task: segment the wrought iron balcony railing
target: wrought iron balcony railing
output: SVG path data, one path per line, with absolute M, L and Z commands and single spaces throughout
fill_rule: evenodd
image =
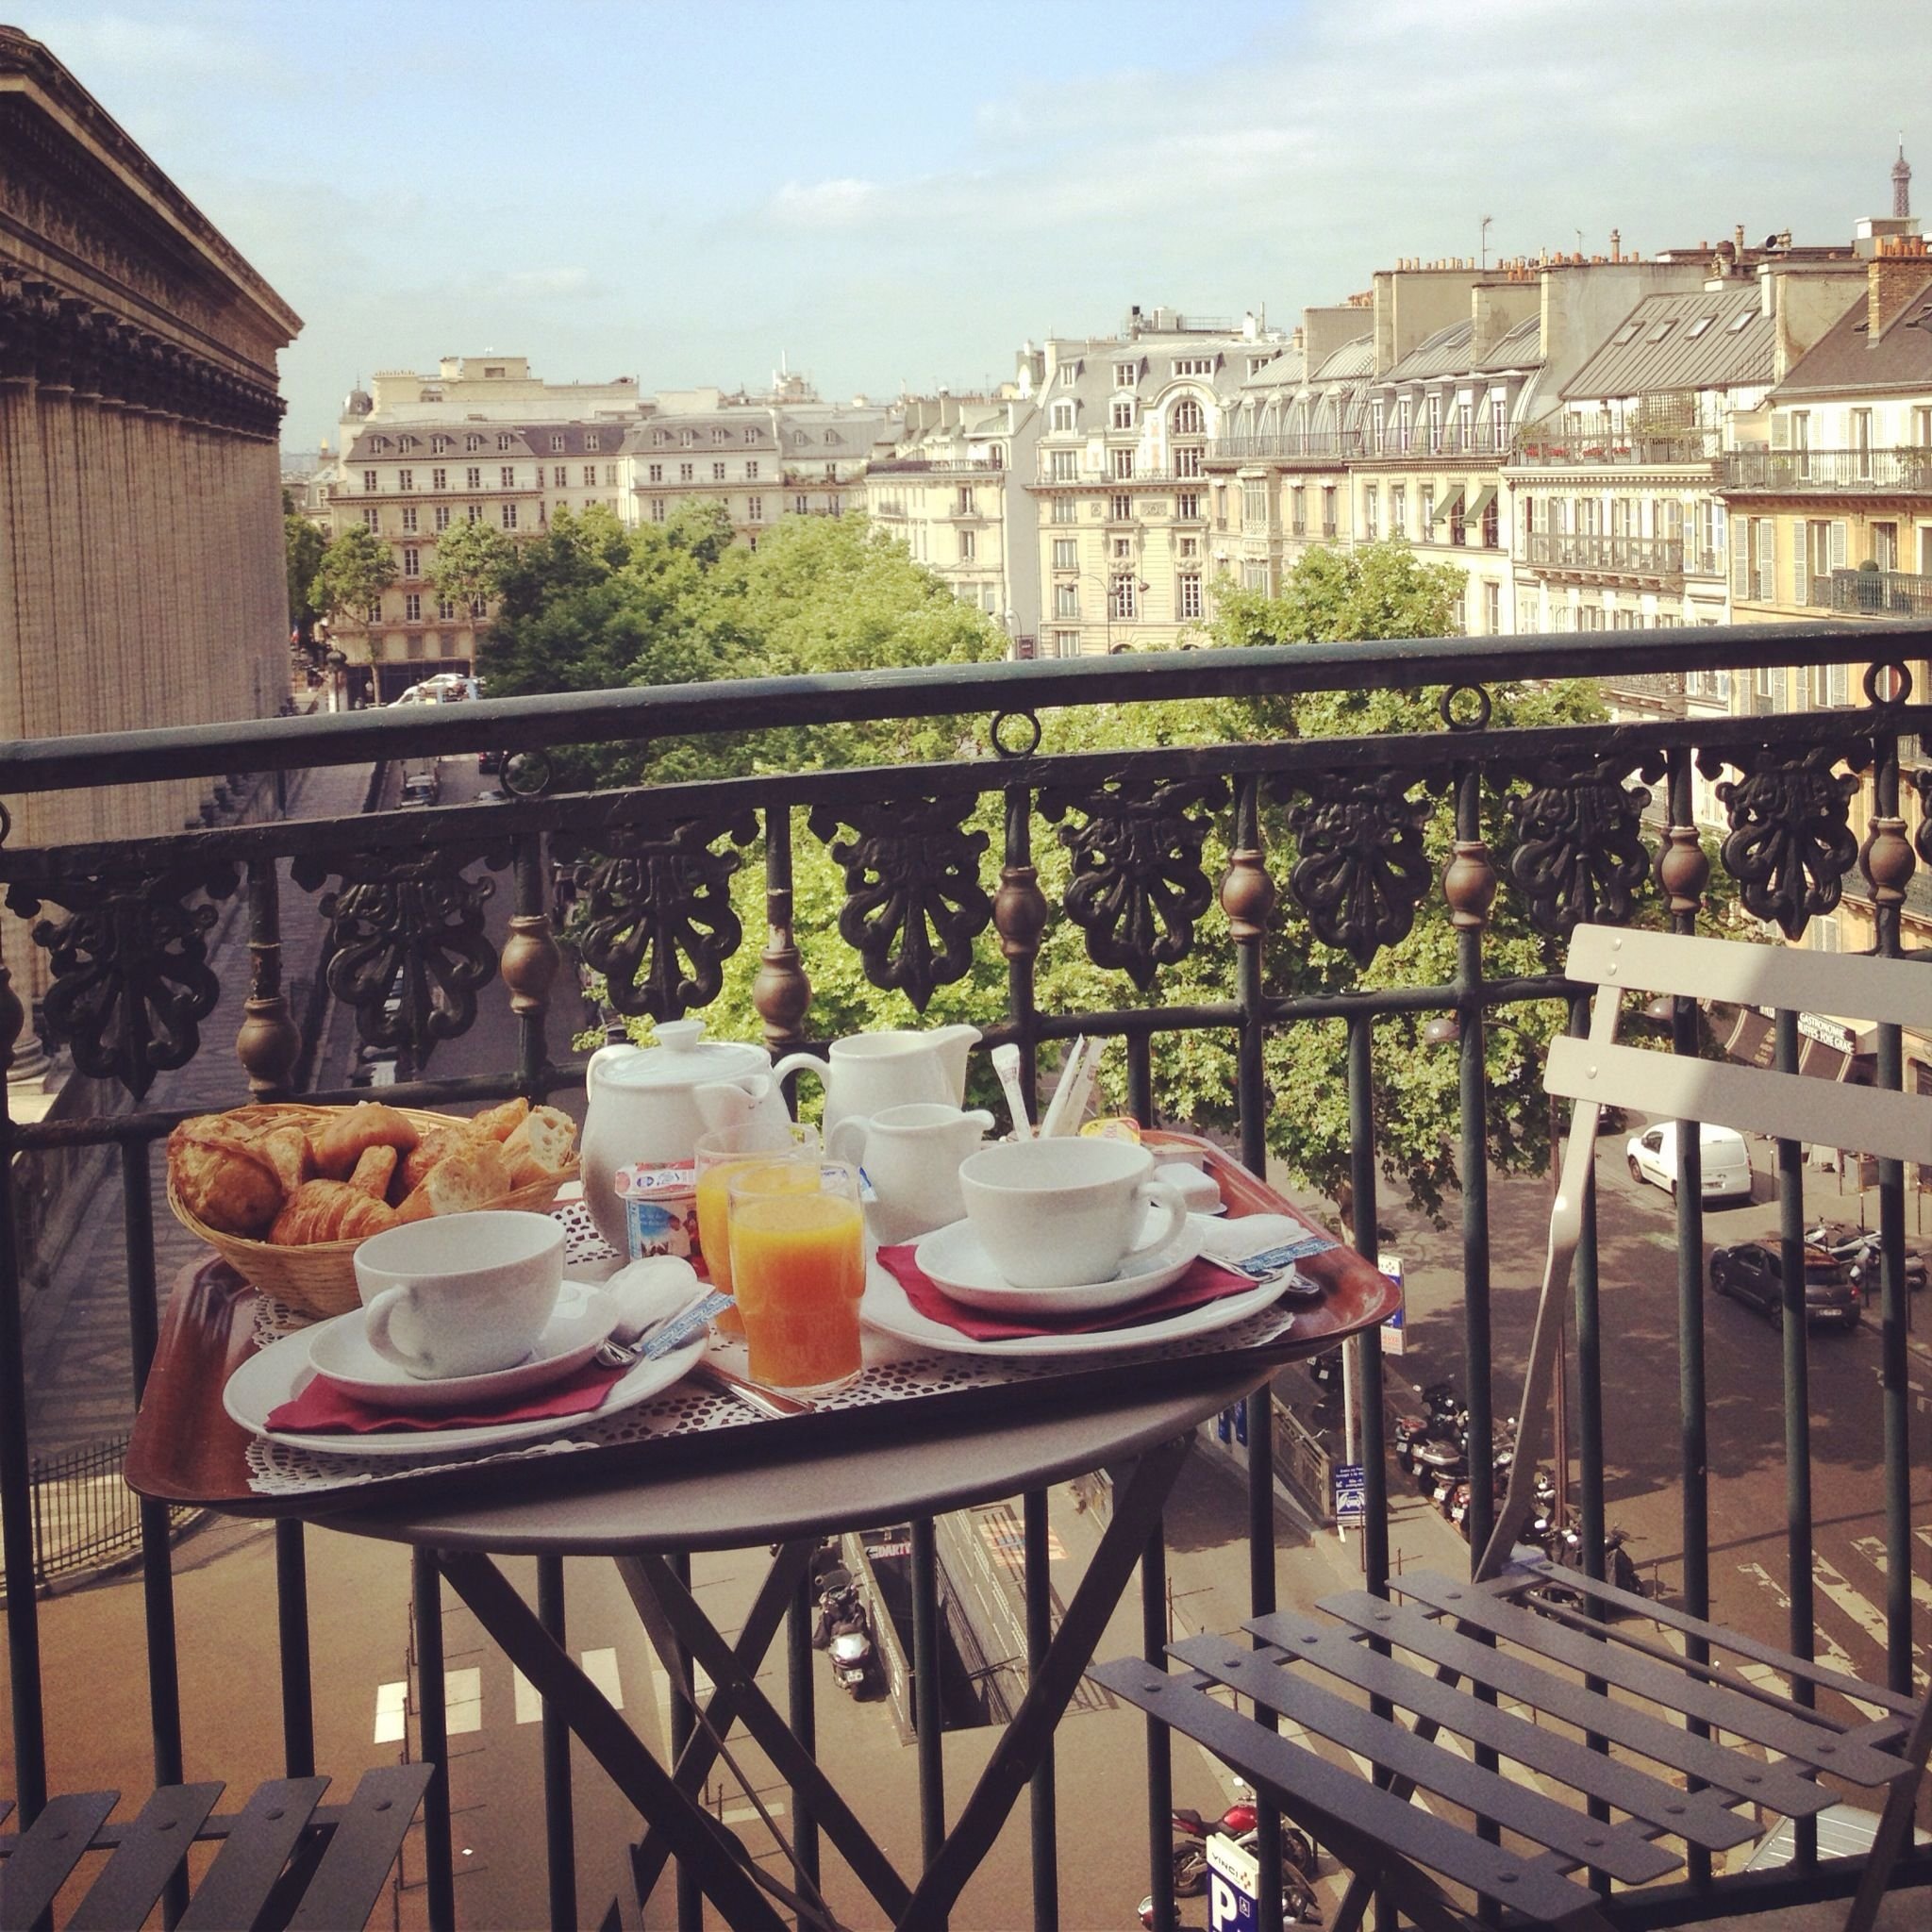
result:
M 1359 431 L 1312 432 L 1296 435 L 1257 435 L 1217 438 L 1207 444 L 1207 461 L 1218 465 L 1264 462 L 1326 464 L 1362 454 L 1363 439 Z
M 1512 466 L 1585 466 L 1607 465 L 1640 467 L 1707 462 L 1722 455 L 1722 436 L 1718 430 L 1695 430 L 1648 433 L 1548 426 L 1519 433 L 1507 459 Z
M 1682 576 L 1685 546 L 1682 540 L 1538 531 L 1528 534 L 1524 543 L 1524 559 L 1530 566 L 1556 572 L 1580 572 L 1593 575 L 1664 577 Z
M 316 901 L 325 932 L 318 972 L 359 1024 L 424 1068 L 490 997 L 515 1006 L 513 1064 L 396 1086 L 404 1106 L 553 1094 L 585 1078 L 557 1002 L 557 893 L 575 894 L 580 949 L 618 1013 L 668 1019 L 714 1002 L 734 956 L 758 948 L 753 1002 L 769 1044 L 810 1043 L 813 974 L 853 934 L 858 973 L 936 1015 L 969 975 L 995 976 L 1029 1090 L 1043 1050 L 1080 1034 L 1119 1043 L 1127 1111 L 1170 1125 L 1190 1119 L 1168 1050 L 1220 1043 L 1231 1070 L 1218 1089 L 1241 1160 L 1262 1172 L 1273 1121 L 1291 1118 L 1307 1096 L 1271 1084 L 1271 1043 L 1340 1032 L 1353 1224 L 1373 1257 L 1391 1120 L 1383 1082 L 1430 1015 L 1457 1017 L 1461 1365 L 1474 1454 L 1469 1523 L 1479 1549 L 1491 1523 L 1492 1285 L 1532 1277 L 1538 1257 L 1491 1238 L 1491 1137 L 1522 1113 L 1520 1065 L 1492 1086 L 1484 1019 L 1576 1008 L 1550 963 L 1575 921 L 1691 923 L 1710 875 L 1693 820 L 1703 779 L 1724 773 L 1731 830 L 1717 856 L 1741 909 L 1797 938 L 1851 874 L 1901 885 L 1932 858 L 1932 826 L 1904 837 L 1899 741 L 1932 728 L 1932 705 L 1906 700 L 1828 712 L 1506 727 L 1493 723 L 1490 690 L 1537 681 L 1842 663 L 1848 632 L 1834 624 L 1184 652 L 566 694 L 10 744 L 0 749 L 0 790 L 18 826 L 24 801 L 66 791 L 501 751 L 526 755 L 508 803 L 226 825 L 175 836 L 50 846 L 0 842 L 0 879 L 44 962 L 38 1024 L 95 1082 L 96 1108 L 34 1124 L 0 1118 L 11 1238 L 0 1244 L 0 1485 L 16 1788 L 29 1815 L 44 1792 L 50 1745 L 35 1591 L 21 1263 L 35 1258 L 38 1164 L 85 1146 L 107 1152 L 125 1210 L 127 1346 L 137 1385 L 156 1347 L 152 1152 L 187 1109 L 154 1100 L 157 1074 L 208 1055 L 229 1065 L 236 1103 L 286 1093 L 300 1044 L 280 966 L 285 906 Z M 1689 1267 L 1672 1328 L 1633 1331 L 1622 1299 L 1600 1290 L 1593 1219 L 1576 1267 L 1578 1352 L 1572 1379 L 1582 1546 L 1598 1575 L 1618 1457 L 1670 1429 L 1680 1493 L 1679 1600 L 1701 1617 L 1711 1598 L 1710 1433 L 1699 1261 L 1707 1230 L 1701 1201 L 1679 1200 L 1674 1246 Z M 838 723 L 946 719 L 952 758 L 570 793 L 547 781 L 558 746 L 694 740 Z M 1432 730 L 1058 753 L 1040 728 L 1057 710 L 1090 710 L 1130 728 L 1137 704 L 1449 688 Z M 1911 1403 L 1903 1274 L 1895 1265 L 1874 1349 L 1884 1445 L 1857 1480 L 1878 1497 L 1889 1577 L 1881 1637 L 1893 1689 L 1912 1686 Z M 1792 1647 L 1811 1645 L 1806 1352 L 1790 1347 L 1750 1367 L 1751 1457 L 1774 1456 L 1780 1403 L 1791 1454 L 1781 1518 L 1752 1527 L 1794 1557 Z M 278 1668 L 234 1690 L 284 1722 L 292 1761 L 316 1736 L 307 1616 L 327 1576 L 304 1576 L 302 1530 L 279 1526 L 275 1591 L 250 1628 L 279 1631 Z M 166 1511 L 142 1506 L 153 1761 L 177 1776 L 185 1751 Z M 1361 1341 L 1365 1586 L 1386 1592 L 1391 1561 L 1381 1345 Z M 201 946 L 215 903 L 240 893 L 255 978 L 238 1040 L 215 1039 Z M 1245 1410 L 1255 1610 L 1273 1609 L 1275 1424 L 1265 1393 Z M 1042 941 L 1055 923 L 1110 989 L 1087 1011 L 1036 995 Z M 806 932 L 793 923 L 794 866 L 822 848 L 843 873 L 846 916 Z M 1452 976 L 1385 970 L 1423 913 L 1454 915 Z M 1652 1925 L 1722 1916 L 1723 1882 L 1643 1900 Z M 569 1843 L 569 1754 L 544 1758 L 543 1808 Z M 1883 641 L 1899 675 L 1932 650 L 1932 626 L 1899 625 Z M 746 863 L 761 868 L 761 916 L 747 933 L 725 895 Z M 1608 1371 L 1636 1360 L 1663 1402 L 1606 1401 Z M 501 942 L 481 929 L 493 874 L 508 877 L 514 912 Z M 1035 1897 L 1054 1892 L 1058 1844 L 1051 1829 L 1032 1841 Z M 1169 1759 L 1150 1746 L 1148 1813 L 1165 1825 Z M 423 1651 L 421 1706 L 441 1711 L 441 1642 Z M 1883 1224 L 1903 1230 L 1905 1175 L 1881 1176 Z M 451 1873 L 430 1869 L 430 1923 L 453 1920 Z M 1879 1084 L 1905 1084 L 1897 1029 L 1879 1041 Z M 1076 888 L 1050 905 L 1040 881 L 1063 849 Z M 920 1752 L 922 1822 L 941 1820 L 944 1798 Z M 1157 1547 L 1145 1569 L 1149 1632 L 1164 1618 Z M 1178 970 L 1201 957 L 1225 982 L 1176 991 Z M 0 1046 L 14 1047 L 27 1016 L 0 995 Z M 1880 949 L 1902 949 L 1900 910 L 1877 912 Z M 1787 1882 L 1794 1899 L 1830 1884 L 1801 1863 Z M 1862 852 L 1851 818 L 1860 782 L 1873 807 Z M 433 1563 L 416 1617 L 440 1631 Z M 1291 958 L 1324 969 L 1292 984 L 1276 970 Z M 913 1623 L 936 1629 L 929 1574 Z M 1167 1870 L 1163 1829 L 1147 1846 L 1151 1872 Z
M 1809 603 L 1839 614 L 1867 617 L 1917 618 L 1932 616 L 1932 575 L 1876 570 L 1851 570 L 1840 569 L 1811 579 Z
M 1723 471 L 1724 489 L 1733 492 L 1813 493 L 1932 493 L 1932 448 L 1907 447 L 1891 448 L 1762 450 L 1736 450 L 1724 456 Z

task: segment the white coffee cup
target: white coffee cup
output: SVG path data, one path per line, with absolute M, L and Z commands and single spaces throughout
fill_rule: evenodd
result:
M 1177 1188 L 1150 1178 L 1156 1161 L 1150 1151 L 1128 1141 L 1072 1137 L 997 1143 L 969 1157 L 958 1171 L 966 1215 L 992 1264 L 1008 1283 L 1019 1288 L 1048 1289 L 1104 1282 L 1165 1251 L 1184 1229 L 1188 1210 Z M 1133 1245 L 1151 1208 L 1158 1211 L 1160 1225 L 1154 1239 Z
M 544 1215 L 509 1210 L 484 1210 L 410 1223 L 370 1237 L 357 1248 L 353 1261 L 370 1344 L 375 1352 L 418 1379 L 436 1380 L 504 1370 L 525 1360 L 555 1311 L 562 1280 L 564 1235 L 560 1224 Z

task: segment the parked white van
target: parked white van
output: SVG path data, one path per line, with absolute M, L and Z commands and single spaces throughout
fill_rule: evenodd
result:
M 1747 1142 L 1737 1130 L 1705 1123 L 1701 1125 L 1702 1195 L 1706 1199 L 1737 1197 L 1749 1200 L 1752 1190 L 1752 1170 Z M 1674 1197 L 1677 1168 L 1677 1123 L 1667 1122 L 1655 1124 L 1626 1141 L 1626 1160 L 1633 1180 L 1654 1183 Z

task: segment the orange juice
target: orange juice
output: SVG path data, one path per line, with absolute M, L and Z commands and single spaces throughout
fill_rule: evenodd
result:
M 723 1161 L 701 1170 L 696 1186 L 696 1206 L 701 1251 L 713 1287 L 729 1295 L 733 1291 L 728 1235 L 729 1220 L 727 1180 L 730 1174 L 757 1157 L 738 1160 Z M 714 1325 L 723 1333 L 742 1334 L 742 1318 L 734 1307 L 723 1310 L 714 1320 Z
M 861 1368 L 858 1306 L 864 1286 L 862 1223 L 857 1196 L 796 1188 L 768 1193 L 734 1191 L 730 1202 L 730 1269 L 746 1334 L 751 1378 L 777 1389 L 828 1391 L 849 1381 Z M 800 1163 L 801 1175 L 817 1176 L 814 1169 Z

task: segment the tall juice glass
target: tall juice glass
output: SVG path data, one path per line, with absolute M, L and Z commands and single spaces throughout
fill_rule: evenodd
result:
M 727 1175 L 750 1160 L 778 1161 L 796 1158 L 817 1159 L 820 1141 L 816 1127 L 798 1124 L 756 1122 L 707 1132 L 695 1143 L 695 1192 L 700 1247 L 712 1285 L 725 1294 L 734 1293 L 728 1238 L 729 1216 Z M 713 1324 L 722 1333 L 743 1334 L 743 1324 L 736 1307 L 724 1309 Z
M 863 1225 L 855 1167 L 835 1161 L 754 1161 L 734 1169 L 728 1178 L 730 1268 L 747 1342 L 750 1377 L 768 1386 L 813 1396 L 831 1393 L 855 1379 L 862 1365 L 858 1307 L 864 1286 Z

